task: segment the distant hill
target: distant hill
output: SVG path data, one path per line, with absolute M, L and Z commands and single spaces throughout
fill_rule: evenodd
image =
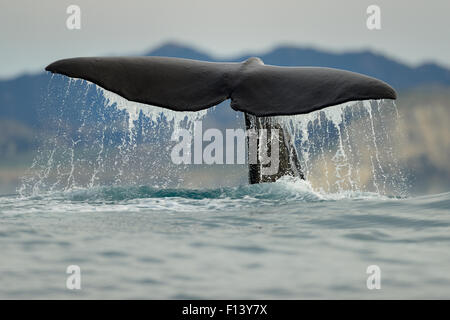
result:
M 11 119 L 29 126 L 36 125 L 37 115 L 40 102 L 43 95 L 47 94 L 46 87 L 48 83 L 49 75 L 42 73 L 35 75 L 26 75 L 15 78 L 11 80 L 6 80 L 0 81 L 0 119 L 5 120 Z
M 144 55 L 153 56 L 159 56 L 174 57 L 192 59 L 208 61 L 217 61 L 213 57 L 207 54 L 193 48 L 172 43 L 168 43 L 149 52 Z

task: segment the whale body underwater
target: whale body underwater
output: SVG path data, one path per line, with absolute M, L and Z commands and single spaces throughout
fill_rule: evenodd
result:
M 156 106 L 176 111 L 199 111 L 215 106 L 224 100 L 231 99 L 230 107 L 245 114 L 246 129 L 267 130 L 268 137 L 272 129 L 277 129 L 279 133 L 279 164 L 277 174 L 263 175 L 261 158 L 257 157 L 256 163 L 249 163 L 249 183 L 272 182 L 286 175 L 304 178 L 293 142 L 288 133 L 276 122 L 271 121 L 271 116 L 285 116 L 303 114 L 351 101 L 387 99 L 395 100 L 397 95 L 394 89 L 386 83 L 378 79 L 357 73 L 338 69 L 318 67 L 285 67 L 265 65 L 260 58 L 253 57 L 239 63 L 208 62 L 188 59 L 164 57 L 82 57 L 59 60 L 45 67 L 46 71 L 89 81 L 130 101 Z M 258 140 L 256 150 L 258 156 L 261 146 Z M 250 150 L 250 138 L 246 138 Z M 270 151 L 270 142 L 266 147 Z

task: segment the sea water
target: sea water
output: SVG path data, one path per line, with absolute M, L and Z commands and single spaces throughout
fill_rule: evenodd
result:
M 202 187 L 186 183 L 189 167 L 172 165 L 167 157 L 171 131 L 180 128 L 192 128 L 193 121 L 203 118 L 208 114 L 181 114 L 129 103 L 84 82 L 73 80 L 49 85 L 54 87 L 43 100 L 42 115 L 47 122 L 45 140 L 17 194 L 0 196 L 0 298 L 75 298 L 189 298 L 212 299 L 251 298 L 255 299 L 350 298 L 450 298 L 450 193 L 427 196 L 407 195 L 408 176 L 395 158 L 395 143 L 391 131 L 395 128 L 396 108 L 385 101 L 360 102 L 302 116 L 277 119 L 294 138 L 306 180 L 286 176 L 274 183 L 251 185 L 241 180 L 224 182 L 227 175 L 222 175 L 218 184 Z M 81 269 L 81 290 L 67 289 L 67 267 L 75 264 Z M 381 288 L 369 290 L 368 285 L 368 266 L 379 266 Z M 201 178 L 191 173 L 191 182 Z
M 97 187 L 72 191 L 65 191 L 21 198 L 15 195 L 0 197 L 0 298 L 15 299 L 79 298 L 222 299 L 283 299 L 348 298 L 365 299 L 404 298 L 450 298 L 450 216 L 450 193 L 401 199 L 385 197 L 372 193 L 347 192 L 332 194 L 315 192 L 307 182 L 285 178 L 275 183 L 208 189 L 161 189 L 148 186 L 134 187 Z M 81 290 L 66 289 L 68 265 L 78 265 L 81 270 Z M 381 269 L 381 289 L 368 290 L 366 268 L 375 264 Z

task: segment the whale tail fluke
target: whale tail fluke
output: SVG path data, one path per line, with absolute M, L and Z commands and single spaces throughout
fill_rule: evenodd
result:
M 227 99 L 231 99 L 231 108 L 256 116 L 268 116 L 302 114 L 349 101 L 375 99 L 396 99 L 395 90 L 385 83 L 377 79 L 356 73 L 337 69 L 314 67 L 283 67 L 264 65 L 259 58 L 251 58 L 241 63 L 226 63 L 206 62 L 187 59 L 159 57 L 88 57 L 59 60 L 46 67 L 47 71 L 90 81 L 129 100 L 179 111 L 197 111 L 214 106 Z

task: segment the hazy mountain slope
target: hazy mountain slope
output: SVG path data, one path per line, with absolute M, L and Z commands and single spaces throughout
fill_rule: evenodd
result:
M 43 73 L 35 75 L 26 75 L 10 80 L 0 81 L 0 119 L 5 120 L 11 119 L 29 126 L 37 125 L 38 112 L 41 99 L 47 92 L 46 87 L 48 82 L 49 76 Z

